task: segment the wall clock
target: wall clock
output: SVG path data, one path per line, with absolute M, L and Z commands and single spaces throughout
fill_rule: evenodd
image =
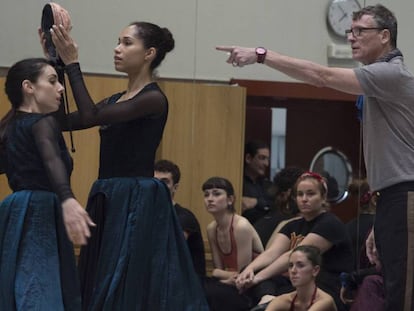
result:
M 358 11 L 362 8 L 357 0 L 331 0 L 328 9 L 327 14 L 327 18 L 328 24 L 333 33 L 343 38 L 346 38 L 345 30 L 349 29 L 351 27 L 352 19 L 353 12 Z

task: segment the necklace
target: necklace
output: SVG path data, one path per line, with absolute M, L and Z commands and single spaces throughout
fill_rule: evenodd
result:
M 313 292 L 310 303 L 306 309 L 307 310 L 312 306 L 315 300 L 317 291 L 317 286 L 315 286 L 314 292 Z M 290 311 L 294 311 L 295 309 L 295 308 L 294 304 L 297 298 L 297 294 L 296 294 L 293 299 L 291 303 L 290 310 Z

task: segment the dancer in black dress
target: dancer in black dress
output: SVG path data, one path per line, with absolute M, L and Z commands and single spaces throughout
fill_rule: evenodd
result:
M 99 125 L 101 138 L 99 177 L 92 187 L 87 208 L 97 225 L 90 244 L 81 250 L 80 267 L 82 291 L 85 310 L 207 310 L 207 305 L 200 285 L 193 268 L 190 256 L 172 205 L 168 190 L 163 183 L 153 178 L 155 153 L 161 139 L 168 112 L 168 100 L 153 79 L 153 71 L 174 47 L 174 40 L 169 30 L 147 22 L 134 22 L 121 31 L 115 51 L 114 61 L 116 70 L 128 74 L 128 90 L 105 99 L 95 105 L 90 97 L 83 80 L 78 60 L 77 46 L 64 28 L 53 26 L 52 33 L 53 41 L 62 60 L 79 110 L 69 118 L 74 129 L 86 128 Z
M 56 71 L 45 58 L 21 60 L 9 69 L 6 80 L 5 89 L 12 106 L 11 111 L 0 121 L 0 172 L 7 174 L 9 185 L 14 192 L 3 200 L 0 207 L 0 310 L 80 310 L 81 306 L 79 284 L 76 274 L 76 266 L 72 242 L 79 244 L 85 244 L 90 234 L 88 225 L 93 225 L 86 212 L 74 197 L 70 185 L 70 174 L 72 170 L 72 161 L 67 149 L 59 127 L 51 113 L 59 108 L 63 87 L 59 82 Z

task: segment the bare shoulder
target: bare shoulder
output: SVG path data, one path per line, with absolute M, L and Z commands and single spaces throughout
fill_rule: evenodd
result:
M 215 232 L 217 225 L 216 221 L 215 220 L 211 222 L 207 225 L 207 232 L 209 235 L 213 233 L 215 233 Z
M 254 228 L 248 220 L 242 216 L 238 215 L 234 215 L 233 226 L 234 230 L 238 233 L 250 234 L 253 235 L 254 229 Z
M 317 296 L 314 303 L 309 310 L 310 311 L 337 311 L 337 309 L 333 298 L 327 293 L 320 289 L 318 289 Z
M 291 303 L 296 292 L 291 292 L 293 293 L 289 293 L 281 295 L 280 295 L 274 298 L 267 307 L 265 311 L 288 311 L 290 308 Z
M 236 214 L 235 213 L 233 223 L 234 227 L 243 228 L 252 228 L 252 226 L 248 220 L 244 217 L 240 215 Z

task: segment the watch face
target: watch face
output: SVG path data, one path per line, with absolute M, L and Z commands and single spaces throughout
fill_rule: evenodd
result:
M 262 48 L 263 47 L 259 47 L 256 49 L 256 53 L 259 54 L 265 54 L 266 53 L 266 49 Z
M 329 6 L 327 18 L 328 18 L 328 23 L 335 34 L 342 37 L 346 38 L 345 30 L 350 29 L 352 22 L 352 18 L 353 12 L 358 11 L 361 9 L 359 2 L 356 0 L 332 0 Z

